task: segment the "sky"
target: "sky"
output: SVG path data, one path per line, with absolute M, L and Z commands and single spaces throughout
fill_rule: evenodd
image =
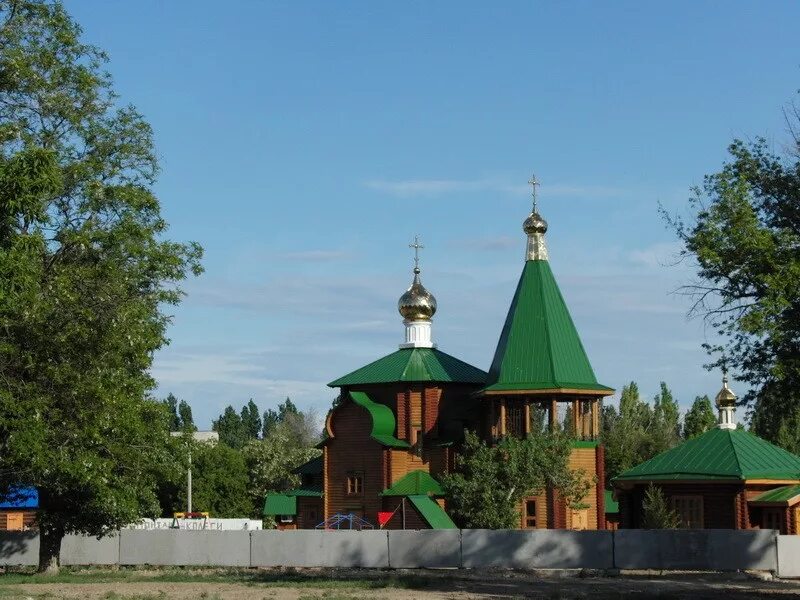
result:
M 439 348 L 487 371 L 523 264 L 525 239 L 521 226 L 530 209 L 528 178 L 537 174 L 541 214 L 547 219 L 550 261 L 599 381 L 617 389 L 634 380 L 645 398 L 652 398 L 664 380 L 685 409 L 697 395 L 717 393 L 721 374 L 705 371 L 702 344 L 710 334 L 701 319 L 687 319 L 690 299 L 675 291 L 693 279 L 692 264 L 676 261 L 680 247 L 658 211 L 687 216 L 690 189 L 723 165 L 730 141 L 764 136 L 779 152 L 788 138 L 781 110 L 800 88 L 800 3 L 717 1 L 422 2 L 138 0 L 134 2 L 65 1 L 66 8 L 84 28 L 84 40 L 106 50 L 120 101 L 135 105 L 153 126 L 162 172 L 155 187 L 174 240 L 199 242 L 205 248 L 204 275 L 185 282 L 186 300 L 171 312 L 170 344 L 156 354 L 153 369 L 160 397 L 170 392 L 191 403 L 198 426 L 207 428 L 229 403 L 238 409 L 252 397 L 263 411 L 289 397 L 302 408 L 326 411 L 335 395 L 326 383 L 397 349 L 404 331 L 395 303 L 411 281 L 413 235 L 421 236 L 422 281 L 439 301 L 432 332 Z

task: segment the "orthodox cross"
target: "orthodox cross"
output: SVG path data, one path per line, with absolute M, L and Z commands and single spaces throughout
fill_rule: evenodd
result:
M 534 174 L 532 175 L 530 181 L 529 179 L 528 184 L 532 186 L 533 211 L 535 214 L 537 211 L 537 191 L 536 187 L 540 185 Z
M 413 248 L 415 256 L 414 257 L 415 266 L 415 270 L 419 270 L 419 250 L 424 249 L 424 245 L 420 244 L 419 241 L 418 236 L 415 235 L 414 242 L 413 244 L 409 244 L 409 248 Z

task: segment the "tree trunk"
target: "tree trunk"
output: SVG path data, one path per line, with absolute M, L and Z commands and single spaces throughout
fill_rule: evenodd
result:
M 64 534 L 63 530 L 50 526 L 46 526 L 39 529 L 39 544 L 40 542 L 38 572 L 47 575 L 54 575 L 58 574 L 60 567 L 60 550 Z

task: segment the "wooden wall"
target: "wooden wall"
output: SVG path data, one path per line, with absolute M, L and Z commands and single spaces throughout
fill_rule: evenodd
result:
M 35 528 L 36 511 L 27 509 L 2 509 L 0 512 L 0 530 L 8 530 L 10 524 L 13 527 L 15 523 L 19 521 L 16 515 L 22 514 L 22 529 L 28 529 Z M 11 519 L 8 515 L 12 515 Z M 8 522 L 12 520 L 12 524 Z

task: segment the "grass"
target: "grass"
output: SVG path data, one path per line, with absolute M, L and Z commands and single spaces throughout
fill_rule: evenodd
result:
M 20 585 L 61 583 L 66 584 L 114 583 L 118 582 L 229 583 L 262 587 L 279 587 L 358 590 L 397 589 L 420 589 L 430 586 L 430 580 L 421 576 L 391 573 L 379 571 L 313 572 L 288 569 L 284 570 L 189 568 L 155 568 L 144 570 L 137 568 L 111 570 L 98 568 L 73 568 L 64 567 L 58 575 L 40 575 L 31 570 L 21 570 L 0 575 L 0 598 L 9 596 L 5 591 L 10 586 Z M 109 600 L 122 599 L 110 595 Z M 334 595 L 325 599 L 338 600 Z

